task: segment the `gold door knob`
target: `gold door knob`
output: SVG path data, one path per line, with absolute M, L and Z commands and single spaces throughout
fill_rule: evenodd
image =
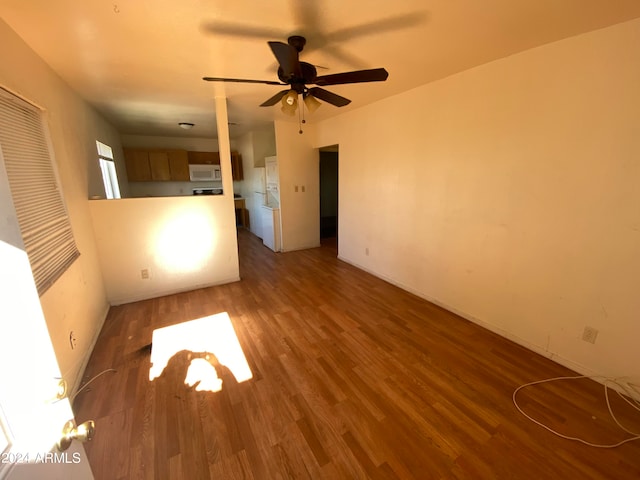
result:
M 60 452 L 67 450 L 74 439 L 84 443 L 91 440 L 95 433 L 95 422 L 91 420 L 81 424 L 76 427 L 73 421 L 68 421 L 65 425 L 62 432 L 62 436 L 58 443 L 58 448 Z

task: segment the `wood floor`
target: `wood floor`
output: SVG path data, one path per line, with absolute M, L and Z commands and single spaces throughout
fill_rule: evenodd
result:
M 640 478 L 640 441 L 609 450 L 597 449 L 557 437 L 522 417 L 511 402 L 514 389 L 525 382 L 572 374 L 569 370 L 336 259 L 335 246 L 274 255 L 255 237 L 243 230 L 239 231 L 241 282 L 111 308 L 85 375 L 85 381 L 111 367 L 118 371 L 101 374 L 74 401 L 77 421 L 96 421 L 96 436 L 85 447 L 96 479 L 379 479 L 543 479 Z M 200 392 L 183 384 L 188 356 L 178 356 L 158 379 L 149 382 L 149 345 L 154 329 L 222 312 L 228 312 L 253 374 L 252 380 L 238 384 L 227 368 L 218 368 L 223 384 L 221 392 Z M 523 408 L 562 432 L 599 443 L 616 442 L 627 437 L 607 416 L 602 387 L 588 379 L 524 389 L 519 396 Z M 613 406 L 636 431 L 640 430 L 640 421 L 623 402 L 614 397 Z

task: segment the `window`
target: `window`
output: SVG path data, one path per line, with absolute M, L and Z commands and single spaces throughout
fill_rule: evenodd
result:
M 52 157 L 49 147 L 48 136 L 42 111 L 5 90 L 0 88 L 0 151 L 5 166 L 18 221 L 38 292 L 40 296 L 61 276 L 80 254 L 76 246 L 66 209 L 59 187 Z
M 117 199 L 121 198 L 120 193 L 116 170 L 111 147 L 96 140 L 97 149 L 99 157 L 99 161 L 101 170 L 107 199 Z

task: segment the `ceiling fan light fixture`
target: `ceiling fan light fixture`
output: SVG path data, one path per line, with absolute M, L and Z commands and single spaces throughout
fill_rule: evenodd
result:
M 189 130 L 194 127 L 195 124 L 187 122 L 181 122 L 177 124 L 183 129 L 188 130 Z
M 283 106 L 286 105 L 296 108 L 298 99 L 298 94 L 295 90 L 291 90 L 284 96 L 282 100 Z
M 307 108 L 312 115 L 322 104 L 314 97 L 310 94 L 307 94 L 304 98 L 304 103 Z
M 282 112 L 290 116 L 294 116 L 297 108 L 298 98 L 298 93 L 292 90 L 283 96 L 281 103 L 282 103 L 282 109 L 281 107 Z
M 289 116 L 294 116 L 296 112 L 296 107 L 294 106 L 287 105 L 283 105 L 281 109 L 281 111 L 285 114 Z

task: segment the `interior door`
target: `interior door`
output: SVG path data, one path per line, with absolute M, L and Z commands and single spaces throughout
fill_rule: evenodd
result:
M 0 367 L 0 479 L 17 480 L 40 478 L 67 480 L 72 479 L 94 479 L 83 448 L 76 440 L 66 452 L 58 452 L 56 446 L 66 422 L 74 418 L 68 397 L 56 399 L 61 375 L 50 339 L 27 255 L 25 251 L 10 192 L 0 145 Z
M 335 238 L 337 246 L 338 226 L 338 163 L 339 159 L 338 154 L 338 145 L 329 147 L 321 148 L 319 152 L 319 162 L 320 170 L 319 174 L 320 182 L 320 239 Z

